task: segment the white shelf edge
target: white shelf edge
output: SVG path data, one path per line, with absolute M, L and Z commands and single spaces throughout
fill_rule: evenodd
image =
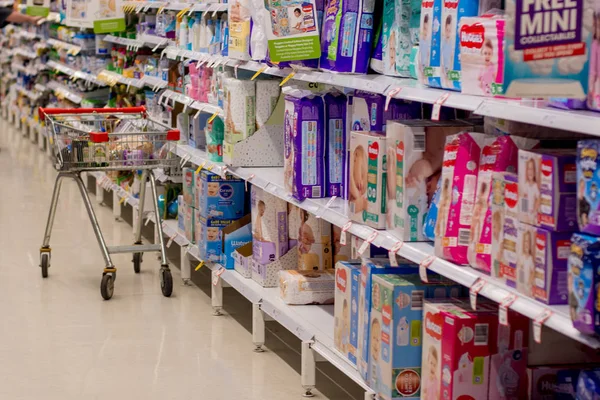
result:
M 223 118 L 224 114 L 223 109 L 219 107 L 212 104 L 197 101 L 181 93 L 179 93 L 169 89 L 167 89 L 161 94 L 161 98 L 170 100 L 181 103 L 185 106 L 195 110 L 211 114 L 215 114 Z

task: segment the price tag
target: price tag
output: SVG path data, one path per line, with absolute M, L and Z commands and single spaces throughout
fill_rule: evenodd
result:
M 508 325 L 508 308 L 518 299 L 517 295 L 511 293 L 505 297 L 500 303 L 499 308 L 499 323 L 505 326 Z
M 144 226 L 145 225 L 146 227 L 152 218 L 151 217 L 151 216 L 152 215 L 150 215 L 146 218 Z
M 213 169 L 215 165 L 213 164 L 208 166 L 205 168 L 209 171 L 213 171 L 211 170 Z
M 177 233 L 174 233 L 169 239 L 166 245 L 167 249 L 168 247 L 169 249 L 172 244 L 177 235 Z
M 432 255 L 430 255 L 422 261 L 419 265 L 419 273 L 420 277 L 423 282 L 428 283 L 427 270 L 428 267 L 435 261 L 436 257 Z
M 222 267 L 214 273 L 213 280 L 212 279 L 213 286 L 216 286 L 219 282 L 221 275 L 225 272 L 225 268 Z
M 234 75 L 237 80 L 238 78 L 238 70 L 239 64 L 236 64 L 234 67 Z
M 476 310 L 476 306 L 478 294 L 485 285 L 486 283 L 487 282 L 480 278 L 477 278 L 477 279 L 471 287 L 469 293 L 471 309 Z
M 375 239 L 378 235 L 378 233 L 377 231 L 373 231 L 372 233 L 367 239 L 361 246 L 358 251 L 359 255 L 361 255 L 365 252 L 368 247 Z
M 121 205 L 126 201 L 127 197 L 123 196 L 119 201 L 120 206 Z
M 200 172 L 206 163 L 206 161 L 203 161 L 198 167 L 195 172 L 196 174 L 200 173 Z
M 222 179 L 226 179 L 227 177 L 227 166 L 223 166 L 221 170 L 221 177 Z
M 181 167 L 182 169 L 184 165 L 188 162 L 191 157 L 191 155 L 187 154 L 182 158 L 180 165 L 181 163 Z
M 340 244 L 344 246 L 347 244 L 347 232 L 353 224 L 352 221 L 348 221 L 342 228 L 340 238 Z
M 217 116 L 218 116 L 219 112 L 218 111 L 216 112 L 209 118 L 207 122 L 210 123 L 212 123 Z
M 282 87 L 284 85 L 296 75 L 296 71 L 294 71 L 292 72 L 282 80 L 279 86 Z
M 204 264 L 204 261 L 200 261 L 200 263 L 195 267 L 195 271 L 197 271 L 204 266 L 205 262 Z
M 388 111 L 389 105 L 391 101 L 392 98 L 394 98 L 394 96 L 400 93 L 403 88 L 402 87 L 398 87 L 396 88 L 391 90 L 388 94 L 386 98 L 385 107 L 385 111 Z
M 324 207 L 320 208 L 315 216 L 317 218 L 321 218 L 323 213 L 328 209 L 329 209 L 337 197 L 338 196 L 332 196 L 329 200 Z
M 254 80 L 267 69 L 267 66 L 262 66 L 251 78 L 251 80 Z
M 441 109 L 441 107 L 446 100 L 447 100 L 450 95 L 450 93 L 446 93 L 436 100 L 433 106 L 431 119 L 434 121 L 439 121 Z
M 545 322 L 552 316 L 553 312 L 549 309 L 546 309 L 536 317 L 533 322 L 533 333 L 534 339 L 536 343 L 541 344 L 541 339 L 542 327 Z
M 404 243 L 403 241 L 398 241 L 389 251 L 389 256 L 390 264 L 393 268 L 398 266 L 398 261 L 396 256 L 398 251 L 401 249 Z

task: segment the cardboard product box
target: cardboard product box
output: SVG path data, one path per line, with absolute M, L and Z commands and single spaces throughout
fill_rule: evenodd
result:
M 221 256 L 221 264 L 227 269 L 235 269 L 234 251 L 238 248 L 252 242 L 251 221 L 251 215 L 247 213 L 247 215 L 232 223 L 222 230 L 222 246 L 223 252 Z

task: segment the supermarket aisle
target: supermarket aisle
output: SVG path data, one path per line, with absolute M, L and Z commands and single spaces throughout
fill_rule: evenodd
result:
M 210 299 L 195 287 L 181 287 L 178 269 L 173 268 L 175 284 L 174 297 L 167 299 L 160 294 L 156 256 L 145 256 L 141 275 L 134 276 L 130 255 L 115 256 L 114 261 L 120 269 L 113 299 L 107 303 L 100 298 L 99 287 L 103 262 L 76 185 L 68 181 L 64 183 L 51 244 L 53 252 L 49 280 L 41 280 L 38 251 L 41 241 L 55 175 L 45 155 L 18 133 L 8 129 L 8 122 L 2 121 L 0 131 L 0 268 L 2 272 L 0 312 L 0 360 L 0 398 L 5 399 L 145 399 L 300 399 L 300 378 L 297 372 L 272 353 L 253 354 L 250 333 L 230 317 L 211 317 Z M 96 208 L 108 243 L 130 243 L 131 227 L 124 222 L 114 223 L 109 207 Z

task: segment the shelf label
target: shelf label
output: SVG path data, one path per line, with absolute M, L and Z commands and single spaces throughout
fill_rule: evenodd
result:
M 486 281 L 480 278 L 477 278 L 477 279 L 473 284 L 470 289 L 469 293 L 471 308 L 476 311 L 476 307 L 477 299 L 479 293 L 485 285 Z
M 439 121 L 440 117 L 441 107 L 446 100 L 447 100 L 450 95 L 450 93 L 446 93 L 436 100 L 433 106 L 431 118 L 434 121 Z
M 296 71 L 293 71 L 286 77 L 282 80 L 279 86 L 282 87 L 284 85 L 296 75 Z
M 536 343 L 541 344 L 541 339 L 542 327 L 545 322 L 553 315 L 553 311 L 549 309 L 546 309 L 536 317 L 533 322 L 533 333 L 534 339 Z
M 348 221 L 342 228 L 340 238 L 340 244 L 344 246 L 347 244 L 347 233 L 346 233 L 351 227 L 353 223 L 352 221 Z
M 359 255 L 362 256 L 363 254 L 371 243 L 373 242 L 378 235 L 378 233 L 377 231 L 373 231 L 369 237 L 365 240 L 358 250 Z
M 389 107 L 389 105 L 392 99 L 395 96 L 400 93 L 403 88 L 402 87 L 398 87 L 391 90 L 386 97 L 385 107 L 385 111 L 387 112 Z
M 398 241 L 389 251 L 389 256 L 390 264 L 393 268 L 398 266 L 397 253 L 402 247 L 405 243 L 402 241 Z
M 168 247 L 169 249 L 172 244 L 177 235 L 177 233 L 174 233 L 169 239 L 169 240 L 166 245 L 167 249 Z
M 436 257 L 432 255 L 430 255 L 422 261 L 419 265 L 419 272 L 420 278 L 423 282 L 428 283 L 427 270 L 428 267 L 435 261 Z
M 195 172 L 196 174 L 200 173 L 200 172 L 205 165 L 206 163 L 206 161 L 203 161 L 198 167 Z
M 148 224 L 151 220 L 152 215 L 148 215 L 148 216 L 145 221 L 144 225 L 147 226 Z
M 517 295 L 510 293 L 500 302 L 499 309 L 499 323 L 502 325 L 507 326 L 508 324 L 508 310 L 511 305 L 518 299 Z
M 328 201 L 324 207 L 320 207 L 318 211 L 315 215 L 315 216 L 317 219 L 322 218 L 323 213 L 330 208 L 333 203 L 337 198 L 337 196 L 332 196 Z
M 219 282 L 221 275 L 225 272 L 225 268 L 221 267 L 218 270 L 213 273 L 213 277 L 212 282 L 213 286 L 217 286 L 217 285 Z
M 223 166 L 221 169 L 221 177 L 222 179 L 226 179 L 227 175 L 227 166 Z
M 204 261 L 200 261 L 200 263 L 195 267 L 195 271 L 197 271 L 203 267 L 205 263 Z
M 267 69 L 267 65 L 263 66 L 251 77 L 251 80 L 254 80 Z
M 214 113 L 213 114 L 208 120 L 207 123 L 209 123 L 209 124 L 213 122 L 216 117 L 217 117 L 219 113 L 218 111 Z

